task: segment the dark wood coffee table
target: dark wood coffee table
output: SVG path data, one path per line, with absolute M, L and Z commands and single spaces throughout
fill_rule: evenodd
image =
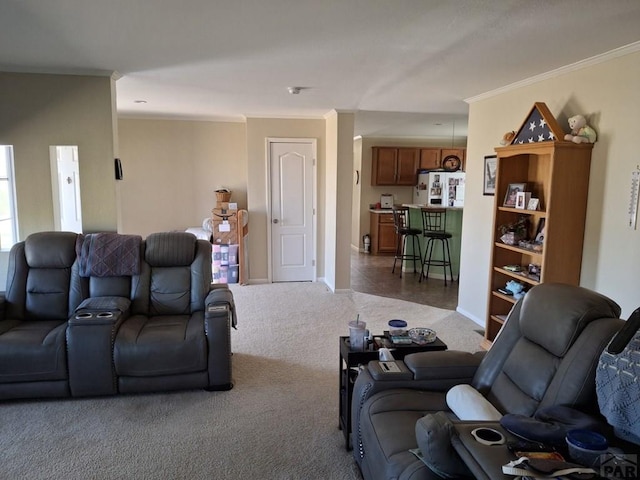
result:
M 408 354 L 429 351 L 439 351 L 447 349 L 447 345 L 438 338 L 432 343 L 420 345 L 414 343 L 397 345 L 390 342 L 387 331 L 383 336 L 374 336 L 373 341 L 363 350 L 358 351 L 350 349 L 349 336 L 339 336 L 340 348 L 339 377 L 339 427 L 344 433 L 346 450 L 351 449 L 351 407 L 354 384 L 358 374 L 358 367 L 371 361 L 379 359 L 379 348 L 386 347 L 391 349 L 394 359 L 401 360 Z

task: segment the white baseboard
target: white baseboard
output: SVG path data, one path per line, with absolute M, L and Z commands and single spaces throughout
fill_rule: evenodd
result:
M 271 283 L 268 279 L 264 278 L 256 279 L 252 278 L 247 281 L 248 286 L 249 285 L 254 284 L 266 284 Z
M 485 328 L 485 321 L 484 319 L 480 319 L 475 316 L 471 314 L 467 311 L 463 309 L 458 306 L 456 309 L 457 312 L 473 321 L 475 323 L 479 325 L 480 327 Z

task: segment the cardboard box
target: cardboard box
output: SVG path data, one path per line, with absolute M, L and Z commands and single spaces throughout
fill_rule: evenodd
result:
M 213 244 L 237 244 L 238 240 L 237 222 L 233 221 L 213 220 L 212 225 L 213 230 L 212 232 Z
M 212 217 L 213 221 L 220 220 L 229 220 L 229 221 L 233 220 L 237 221 L 237 211 L 234 211 L 226 209 L 218 208 L 214 208 L 212 211 Z

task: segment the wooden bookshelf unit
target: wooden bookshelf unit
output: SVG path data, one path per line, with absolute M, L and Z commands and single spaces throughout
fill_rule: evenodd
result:
M 592 145 L 587 143 L 578 144 L 561 140 L 517 144 L 496 148 L 497 158 L 496 185 L 493 220 L 488 307 L 483 347 L 489 348 L 515 302 L 514 297 L 497 292 L 510 280 L 517 280 L 528 288 L 543 282 L 552 282 L 578 285 L 580 280 Z M 517 245 L 509 245 L 500 240 L 502 234 L 499 227 L 516 221 L 521 216 L 528 218 L 528 239 L 535 238 L 538 225 L 544 220 L 544 241 L 537 251 Z M 526 191 L 539 200 L 537 211 L 503 206 L 509 184 L 526 183 Z M 527 274 L 530 263 L 540 267 L 540 277 Z M 505 270 L 506 265 L 521 265 L 523 273 Z

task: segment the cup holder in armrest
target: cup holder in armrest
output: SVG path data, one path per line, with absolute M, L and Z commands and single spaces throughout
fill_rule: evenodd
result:
M 123 315 L 118 311 L 89 311 L 84 310 L 77 312 L 71 320 L 75 324 L 82 324 L 86 325 L 93 324 L 98 324 L 102 322 L 110 322 L 117 321 Z

